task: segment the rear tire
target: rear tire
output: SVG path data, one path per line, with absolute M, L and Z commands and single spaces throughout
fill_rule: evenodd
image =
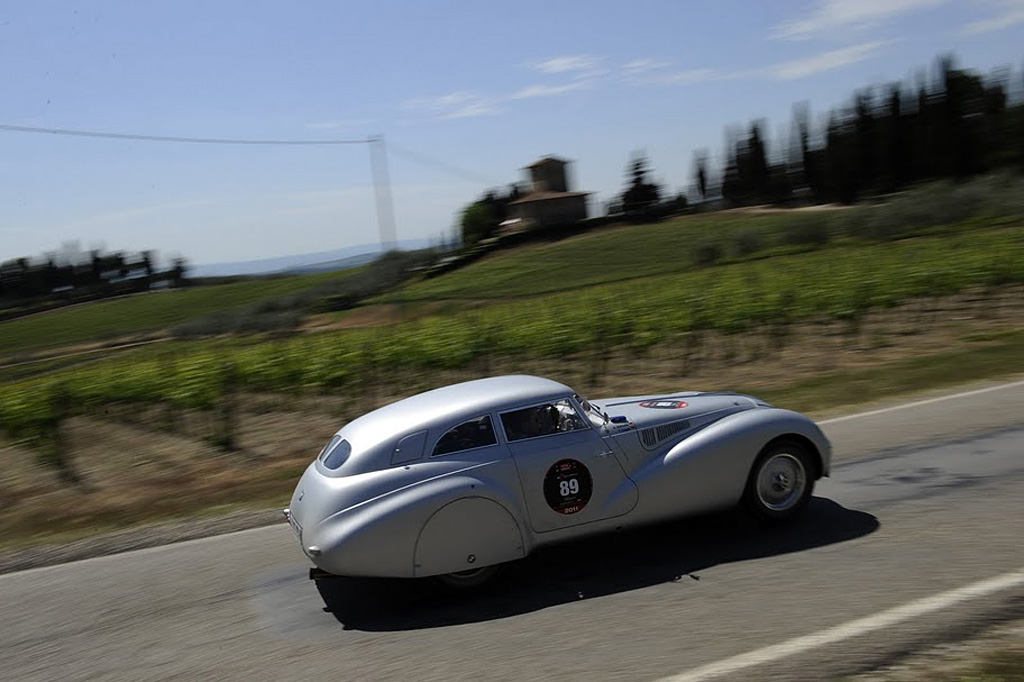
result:
M 492 565 L 483 567 L 440 575 L 436 577 L 438 581 L 447 587 L 458 590 L 466 590 L 476 588 L 490 581 L 497 573 L 499 569 L 499 565 Z
M 800 513 L 807 504 L 813 491 L 815 475 L 815 461 L 806 446 L 794 441 L 778 441 L 766 447 L 758 456 L 749 474 L 743 497 L 743 506 L 757 519 L 768 524 L 780 524 L 788 521 Z

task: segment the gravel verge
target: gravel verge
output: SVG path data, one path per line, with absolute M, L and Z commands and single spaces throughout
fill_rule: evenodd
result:
M 0 552 L 0 574 L 7 573 L 168 544 L 270 525 L 283 522 L 283 518 L 279 509 L 237 512 L 216 518 L 178 521 L 108 533 L 65 543 L 56 543 Z
M 933 646 L 912 654 L 891 665 L 847 678 L 847 682 L 1015 682 L 1024 679 L 1024 619 L 1017 619 L 994 626 L 982 633 L 967 640 Z

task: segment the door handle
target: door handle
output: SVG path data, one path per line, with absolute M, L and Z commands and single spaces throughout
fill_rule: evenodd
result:
M 607 451 L 598 454 L 597 457 L 603 457 L 612 456 L 614 453 L 611 451 Z

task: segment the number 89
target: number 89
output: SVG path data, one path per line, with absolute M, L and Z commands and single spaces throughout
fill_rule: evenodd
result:
M 575 478 L 572 479 L 560 481 L 559 486 L 560 495 L 563 497 L 569 497 L 567 496 L 578 494 L 579 490 L 579 481 Z

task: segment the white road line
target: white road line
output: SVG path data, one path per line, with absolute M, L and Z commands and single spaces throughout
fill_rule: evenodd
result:
M 982 597 L 1024 584 L 1024 568 L 939 594 L 927 597 L 881 612 L 818 632 L 752 651 L 696 668 L 670 677 L 663 678 L 658 682 L 700 682 L 736 672 L 740 670 L 769 663 L 819 647 L 832 644 L 894 625 L 913 618 L 941 610 L 971 599 Z
M 821 425 L 826 425 L 905 409 L 956 399 L 1017 387 L 1024 386 L 1024 380 L 948 395 L 902 404 L 884 408 L 846 415 L 816 422 Z

